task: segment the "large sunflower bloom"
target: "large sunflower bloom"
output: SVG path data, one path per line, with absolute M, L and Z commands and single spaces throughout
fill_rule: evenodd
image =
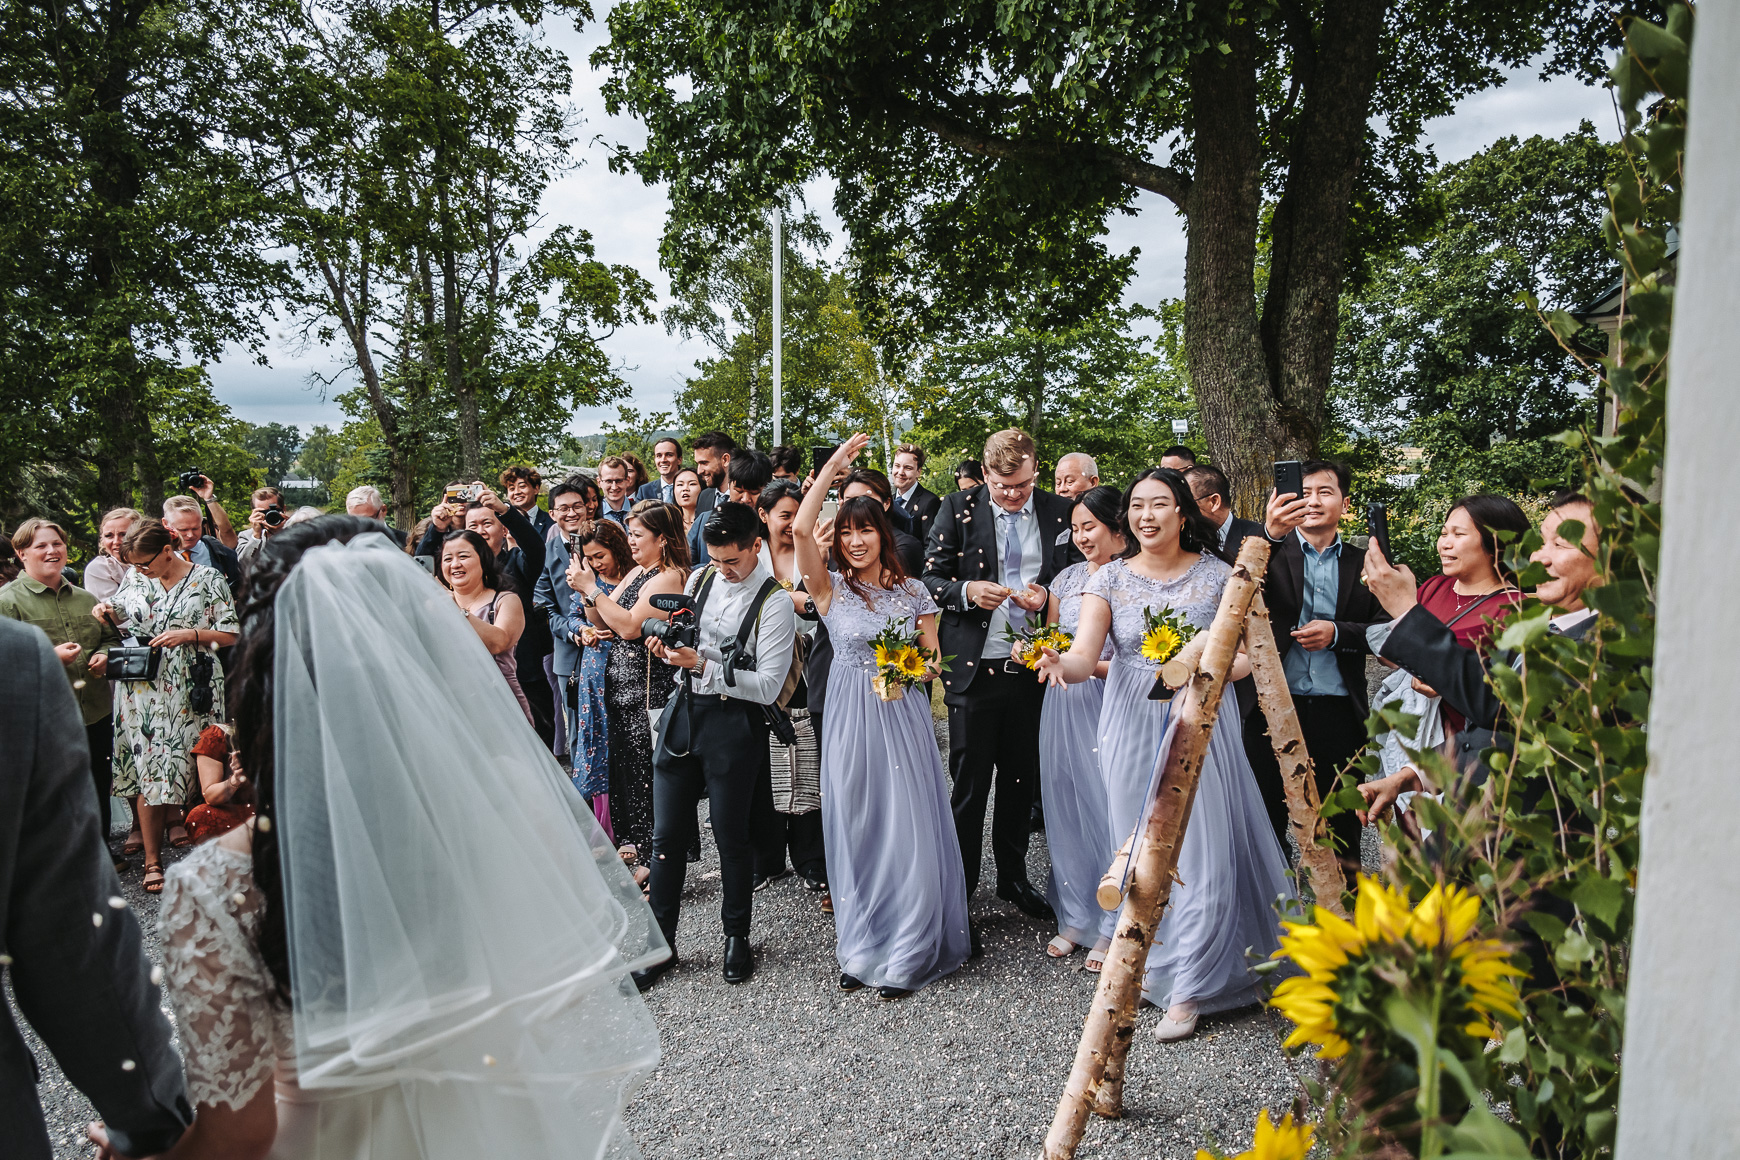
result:
M 1156 664 L 1164 663 L 1180 648 L 1183 642 L 1179 633 L 1168 624 L 1159 624 L 1147 632 L 1143 639 L 1141 654 L 1143 658 Z
M 925 660 L 923 654 L 918 648 L 909 646 L 900 651 L 897 663 L 898 671 L 904 676 L 915 680 L 923 677 L 925 672 Z
M 1307 1124 L 1295 1125 L 1291 1113 L 1284 1115 L 1279 1123 L 1271 1122 L 1267 1108 L 1259 1113 L 1252 1149 L 1234 1155 L 1228 1160 L 1304 1160 L 1313 1144 L 1315 1126 Z M 1208 1151 L 1198 1150 L 1195 1160 L 1215 1160 Z
M 1314 908 L 1313 923 L 1285 922 L 1280 948 L 1273 957 L 1290 959 L 1306 974 L 1285 979 L 1276 988 L 1270 1004 L 1296 1024 L 1284 1045 L 1289 1048 L 1317 1043 L 1317 1059 L 1336 1059 L 1348 1053 L 1351 1044 L 1340 1032 L 1337 1016 L 1343 967 L 1386 947 L 1408 943 L 1417 951 L 1449 950 L 1455 980 L 1467 991 L 1466 1012 L 1473 1017 L 1462 1028 L 1477 1039 L 1497 1037 L 1496 1016 L 1521 1017 L 1515 979 L 1523 973 L 1510 962 L 1508 949 L 1499 940 L 1469 940 L 1481 908 L 1477 897 L 1461 888 L 1436 886 L 1412 909 L 1403 893 L 1362 874 L 1354 921 L 1350 923 L 1321 908 Z

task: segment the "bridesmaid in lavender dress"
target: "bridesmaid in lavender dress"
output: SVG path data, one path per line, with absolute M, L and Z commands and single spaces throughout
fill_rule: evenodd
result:
M 916 687 L 899 700 L 883 701 L 872 688 L 873 663 L 869 642 L 891 619 L 919 633 L 921 645 L 935 651 L 937 607 L 921 584 L 903 575 L 889 522 L 879 503 L 862 497 L 843 502 L 833 523 L 817 530 L 817 518 L 829 488 L 870 440 L 857 433 L 820 470 L 795 519 L 794 536 L 799 564 L 834 647 L 821 740 L 823 820 L 828 876 L 833 899 L 842 990 L 876 986 L 883 999 L 897 999 L 958 969 L 969 958 L 970 944 L 964 871 L 927 697 Z M 839 571 L 828 570 L 817 541 L 832 537 Z
M 1092 679 L 1050 690 L 1044 700 L 1040 728 L 1040 765 L 1046 836 L 1051 868 L 1045 896 L 1056 913 L 1059 933 L 1046 948 L 1050 957 L 1065 958 L 1081 945 L 1093 942 L 1084 967 L 1093 974 L 1101 970 L 1116 914 L 1100 909 L 1094 893 L 1109 861 L 1110 833 L 1105 781 L 1099 765 L 1098 736 L 1107 664 L 1113 648 L 1108 640 Z M 1077 632 L 1083 593 L 1092 575 L 1124 550 L 1125 540 L 1119 531 L 1120 493 L 1114 488 L 1100 485 L 1082 494 L 1071 516 L 1073 541 L 1087 559 L 1059 573 L 1052 582 L 1048 619 L 1073 635 Z
M 1248 673 L 1248 661 L 1240 654 L 1224 691 L 1219 720 L 1209 743 L 1178 862 L 1177 880 L 1146 965 L 1143 998 L 1168 1008 L 1155 1033 L 1163 1042 L 1192 1035 L 1199 1015 L 1256 1003 L 1260 995 L 1247 963 L 1247 948 L 1264 958 L 1279 946 L 1276 898 L 1294 895 L 1286 867 L 1242 746 L 1231 680 Z M 1089 680 L 1109 635 L 1114 651 L 1105 690 L 1099 736 L 1099 758 L 1107 786 L 1112 850 L 1134 831 L 1144 811 L 1151 775 L 1173 702 L 1148 700 L 1156 666 L 1141 656 L 1145 609 L 1163 617 L 1176 614 L 1204 631 L 1214 618 L 1230 567 L 1206 550 L 1216 542 L 1215 529 L 1200 514 L 1181 473 L 1155 467 L 1140 474 L 1124 497 L 1123 530 L 1139 549 L 1131 558 L 1111 562 L 1092 577 L 1084 593 L 1079 628 L 1068 654 L 1049 654 L 1039 665 L 1042 678 L 1070 683 Z

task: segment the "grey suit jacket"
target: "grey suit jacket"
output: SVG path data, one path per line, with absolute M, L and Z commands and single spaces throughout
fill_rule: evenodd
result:
M 180 1064 L 133 912 L 108 905 L 121 891 L 98 821 L 82 717 L 46 636 L 36 627 L 0 617 L 0 952 L 11 959 L 10 973 L 18 1008 L 53 1055 L 68 1079 L 91 1100 L 119 1151 L 136 1157 L 167 1151 L 192 1119 Z M 0 1152 L 18 1160 L 49 1160 L 52 1154 L 35 1088 L 40 1073 L 7 1009 L 0 1006 Z

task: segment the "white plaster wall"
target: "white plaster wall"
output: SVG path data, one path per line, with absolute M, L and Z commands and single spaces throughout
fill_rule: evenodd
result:
M 1740 728 L 1740 442 L 1740 359 L 1735 358 L 1740 319 L 1740 0 L 1709 0 L 1699 6 L 1694 42 L 1687 171 L 1668 410 L 1668 446 L 1655 696 L 1650 723 L 1651 766 L 1646 791 L 1634 956 L 1629 988 L 1617 1155 L 1623 1160 L 1665 1157 L 1740 1157 Z

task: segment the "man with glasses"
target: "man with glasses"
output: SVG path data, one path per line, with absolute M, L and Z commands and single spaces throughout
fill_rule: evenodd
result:
M 589 521 L 586 497 L 578 478 L 569 478 L 552 486 L 549 493 L 552 517 L 559 534 L 548 538 L 544 564 L 533 591 L 536 613 L 548 622 L 553 651 L 542 662 L 555 699 L 553 752 L 560 758 L 570 755 L 568 738 L 572 736 L 576 706 L 570 705 L 565 691 L 577 671 L 580 659 L 579 634 L 585 626 L 578 597 L 566 580 L 570 557 L 568 537 L 580 533 Z
M 1027 878 L 1026 859 L 1031 808 L 1038 795 L 1038 729 L 1043 689 L 1036 676 L 1011 658 L 1006 628 L 1023 628 L 1027 615 L 1044 610 L 1051 579 L 1068 564 L 1070 501 L 1035 488 L 1038 460 L 1032 438 L 1018 429 L 994 432 L 983 449 L 984 486 L 944 497 L 934 521 L 922 579 L 940 608 L 939 643 L 943 654 L 955 657 L 943 680 L 949 719 L 952 802 L 970 898 L 981 867 L 984 821 L 993 780 L 998 798 L 990 833 L 1000 896 L 1037 920 L 1054 921 L 1053 911 Z

